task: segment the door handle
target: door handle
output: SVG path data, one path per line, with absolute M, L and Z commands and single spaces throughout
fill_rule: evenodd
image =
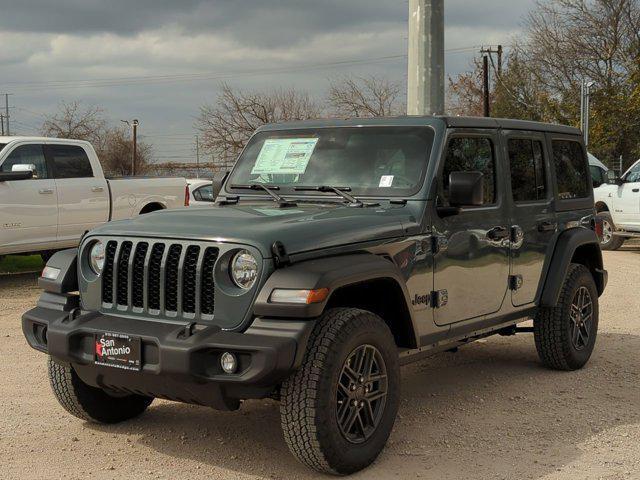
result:
M 491 229 L 486 233 L 487 238 L 493 241 L 500 241 L 509 238 L 510 234 L 509 230 L 507 228 L 500 226 Z
M 541 232 L 555 231 L 557 227 L 557 223 L 555 223 L 548 221 L 544 221 L 539 223 L 538 224 L 538 231 Z
M 635 193 L 640 192 L 640 188 L 635 188 L 631 190 Z
M 41 189 L 39 190 L 39 194 L 53 194 L 53 189 L 48 189 L 48 188 L 46 189 Z
M 104 188 L 100 186 L 95 186 L 90 190 L 93 192 L 103 192 L 104 190 Z

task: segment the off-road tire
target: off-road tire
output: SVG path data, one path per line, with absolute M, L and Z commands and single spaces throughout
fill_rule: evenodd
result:
M 534 335 L 537 352 L 543 364 L 552 369 L 570 371 L 582 368 L 588 361 L 593 351 L 596 339 L 598 326 L 598 294 L 592 274 L 585 266 L 577 264 L 571 264 L 568 269 L 567 275 L 559 297 L 557 307 L 540 307 L 534 319 Z M 571 306 L 577 291 L 584 286 L 589 293 L 592 304 L 592 317 L 588 342 L 581 350 L 577 350 L 571 339 L 572 323 L 570 316 Z
M 60 364 L 49 357 L 48 374 L 51 386 L 57 400 L 66 411 L 82 420 L 94 423 L 112 424 L 128 420 L 138 416 L 143 413 L 152 402 L 153 398 L 139 395 L 111 396 L 103 390 L 85 384 L 78 376 L 71 366 Z
M 281 391 L 281 421 L 285 440 L 293 454 L 304 464 L 320 472 L 338 475 L 350 474 L 365 468 L 374 461 L 384 447 L 393 427 L 397 413 L 400 395 L 400 376 L 397 349 L 391 331 L 381 318 L 371 312 L 350 308 L 336 308 L 328 311 L 318 320 L 311 334 L 302 365 L 297 372 L 284 382 Z M 383 358 L 387 374 L 387 397 L 379 423 L 369 438 L 362 443 L 355 444 L 348 441 L 338 425 L 337 412 L 337 383 L 347 358 L 362 345 L 374 346 Z
M 610 251 L 619 249 L 625 242 L 625 238 L 620 236 L 615 235 L 611 235 L 609 239 L 605 241 L 604 236 L 600 239 L 600 243 L 602 250 L 608 250 Z M 605 212 L 600 212 L 596 215 L 602 221 L 603 227 L 603 233 L 607 228 L 607 224 L 611 231 L 611 232 L 615 232 L 616 228 L 611 215 L 609 212 L 603 211 Z

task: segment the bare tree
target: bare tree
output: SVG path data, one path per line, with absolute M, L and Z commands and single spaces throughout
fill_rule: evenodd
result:
M 100 107 L 94 106 L 83 107 L 81 103 L 77 101 L 71 102 L 62 102 L 59 107 L 59 111 L 55 114 L 50 116 L 46 116 L 41 129 L 44 136 L 61 138 L 78 139 L 92 142 L 97 149 L 101 148 L 107 127 L 107 122 L 104 117 L 104 112 Z
M 258 92 L 251 92 L 236 90 L 224 83 L 221 87 L 221 92 L 215 104 L 202 106 L 195 126 L 201 133 L 201 140 L 203 148 L 214 156 L 214 164 L 229 167 L 244 147 L 247 141 L 257 128 L 268 123 L 316 118 L 321 116 L 322 111 L 318 104 L 312 100 L 306 92 L 300 92 L 293 89 L 280 89 Z
M 104 147 L 98 152 L 103 168 L 108 174 L 118 176 L 126 176 L 132 174 L 132 166 L 133 146 L 129 130 L 124 128 L 116 127 L 105 132 L 104 139 Z M 137 143 L 136 175 L 144 174 L 149 171 L 152 155 L 152 149 L 150 145 L 139 139 Z
M 336 115 L 347 117 L 377 117 L 398 115 L 404 113 L 405 107 L 401 99 L 402 90 L 399 83 L 375 77 L 354 77 L 346 76 L 331 81 L 328 94 L 328 102 Z

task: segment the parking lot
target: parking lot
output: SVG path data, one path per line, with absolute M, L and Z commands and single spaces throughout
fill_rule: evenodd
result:
M 640 248 L 632 246 L 605 255 L 605 265 L 610 274 L 610 284 L 601 302 L 600 333 L 592 361 L 581 372 L 565 373 L 546 370 L 539 365 L 531 334 L 509 338 L 495 337 L 464 348 L 455 354 L 449 353 L 403 368 L 403 397 L 399 416 L 389 444 L 373 467 L 354 477 L 359 478 L 597 479 L 640 478 L 640 337 L 637 332 L 640 307 Z M 227 413 L 157 400 L 145 415 L 129 423 L 115 426 L 96 426 L 78 421 L 62 410 L 49 390 L 45 358 L 28 348 L 20 331 L 20 315 L 33 305 L 39 294 L 35 274 L 0 275 L 0 389 L 3 393 L 0 408 L 0 451 L 3 479 L 44 478 L 193 478 L 306 478 L 314 475 L 291 456 L 280 432 L 278 404 L 273 401 L 249 401 L 237 412 Z

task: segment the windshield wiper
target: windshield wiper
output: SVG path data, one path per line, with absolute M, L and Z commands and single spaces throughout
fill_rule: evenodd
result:
M 279 207 L 285 207 L 298 206 L 295 202 L 288 201 L 284 198 L 273 191 L 281 188 L 277 186 L 269 186 L 262 184 L 254 183 L 252 184 L 234 184 L 230 185 L 231 190 L 232 189 L 259 190 L 263 190 L 273 198 L 274 202 L 278 203 Z
M 319 186 L 302 186 L 300 187 L 295 187 L 294 190 L 297 191 L 308 191 L 327 192 L 331 192 L 335 193 L 343 198 L 348 201 L 350 207 L 362 207 L 364 206 L 363 202 L 356 198 L 345 192 L 352 191 L 350 187 Z

